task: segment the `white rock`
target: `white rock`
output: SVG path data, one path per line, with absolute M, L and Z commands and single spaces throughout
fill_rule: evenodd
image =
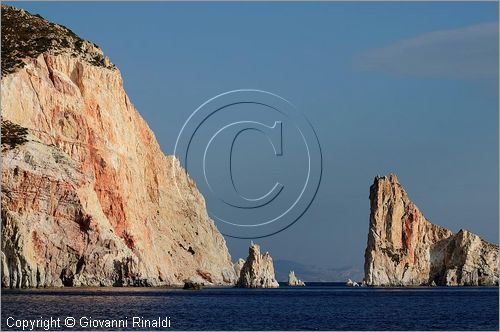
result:
M 202 278 L 205 284 L 232 285 L 236 278 L 226 243 L 207 213 L 204 199 L 193 181 L 174 158 L 163 153 L 153 133 L 126 95 L 120 72 L 108 63 L 94 60 L 103 56 L 100 50 L 85 41 L 83 51 L 71 54 L 72 41 L 82 42 L 62 27 L 54 39 L 69 40 L 68 47 L 21 59 L 26 64 L 2 73 L 1 87 L 2 119 L 29 129 L 28 142 L 2 152 L 2 193 L 14 193 L 8 200 L 2 195 L 1 267 L 3 287 L 35 287 L 131 285 L 182 285 L 186 278 Z M 18 23 L 32 24 L 35 42 L 42 20 L 2 4 L 2 51 L 9 49 L 4 43 L 4 17 L 11 14 Z M 2 70 L 4 70 L 4 57 L 16 55 L 2 52 Z M 15 44 L 15 28 L 8 33 Z M 44 20 L 47 29 L 55 27 Z
M 249 249 L 249 255 L 246 260 L 241 269 L 240 276 L 237 286 L 245 288 L 277 288 L 279 285 L 275 278 L 274 268 L 272 259 L 269 253 L 267 252 L 262 255 L 260 253 L 260 246 L 252 242 L 252 243 Z
M 294 271 L 290 271 L 288 276 L 288 280 L 287 285 L 290 286 L 305 286 L 305 283 L 301 280 L 297 278 Z
M 360 287 L 360 286 L 357 282 L 353 281 L 350 279 L 348 279 L 348 281 L 346 283 L 347 286 L 352 287 Z

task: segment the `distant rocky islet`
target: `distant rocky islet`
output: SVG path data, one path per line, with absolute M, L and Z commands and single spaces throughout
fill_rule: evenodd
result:
M 427 285 L 450 286 L 485 286 L 498 285 L 499 247 L 484 240 L 469 231 L 463 229 L 456 233 L 428 221 L 410 198 L 394 174 L 387 176 L 377 176 L 370 188 L 370 220 L 367 247 L 365 253 L 365 275 L 364 282 L 369 286 L 423 286 Z

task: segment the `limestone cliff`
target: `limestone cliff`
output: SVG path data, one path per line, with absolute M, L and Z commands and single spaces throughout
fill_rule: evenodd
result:
M 96 45 L 81 39 L 65 27 L 47 22 L 42 18 L 8 6 L 2 6 L 2 75 L 1 90 L 2 134 L 2 241 L 1 245 L 2 287 L 14 287 L 140 285 L 181 285 L 190 278 L 201 278 L 208 284 L 226 284 L 235 282 L 236 277 L 224 239 L 207 215 L 204 199 L 175 158 L 162 153 L 153 133 L 134 107 L 125 92 L 121 75 Z
M 305 286 L 305 283 L 301 280 L 297 278 L 294 271 L 290 271 L 288 277 L 287 285 L 290 286 Z
M 249 254 L 241 269 L 237 287 L 250 288 L 276 288 L 280 286 L 276 280 L 272 258 L 267 251 L 261 256 L 259 245 L 252 243 L 249 249 Z
M 498 284 L 498 246 L 488 243 L 469 231 L 461 230 L 455 235 L 449 230 L 429 222 L 410 199 L 394 174 L 387 177 L 376 177 L 374 183 L 370 189 L 370 199 L 371 209 L 367 248 L 365 252 L 365 283 L 370 286 L 405 286 L 428 285 L 434 284 L 451 286 L 458 285 L 491 285 Z

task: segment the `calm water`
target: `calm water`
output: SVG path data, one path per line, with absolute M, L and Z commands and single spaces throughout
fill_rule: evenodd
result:
M 76 325 L 72 330 L 80 329 L 78 321 L 83 316 L 99 319 L 123 319 L 128 316 L 128 329 L 131 329 L 133 315 L 150 319 L 170 317 L 171 329 L 184 330 L 382 330 L 499 330 L 499 288 L 439 288 L 391 289 L 350 288 L 334 283 L 316 283 L 304 288 L 287 288 L 258 290 L 226 288 L 187 291 L 175 289 L 133 288 L 103 288 L 44 290 L 2 290 L 2 330 L 9 330 L 6 324 L 9 316 L 16 319 L 61 318 L 61 323 L 68 315 L 76 318 Z

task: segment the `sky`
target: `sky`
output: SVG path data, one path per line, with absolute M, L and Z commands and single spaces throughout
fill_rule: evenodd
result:
M 210 98 L 230 90 L 249 88 L 272 92 L 291 102 L 308 120 L 316 133 L 322 152 L 322 179 L 315 199 L 299 220 L 282 232 L 256 241 L 277 260 L 285 260 L 329 268 L 353 267 L 362 270 L 369 223 L 369 188 L 375 176 L 395 172 L 412 199 L 430 221 L 456 231 L 464 227 L 498 244 L 498 170 L 498 87 L 498 3 L 489 2 L 421 3 L 166 3 L 23 3 L 13 4 L 66 26 L 82 37 L 96 43 L 120 70 L 129 97 L 153 130 L 164 152 L 172 155 L 178 134 L 191 113 Z M 235 185 L 245 197 L 257 197 L 266 192 L 278 178 L 289 189 L 303 176 L 304 165 L 299 142 L 290 137 L 284 122 L 283 159 L 277 158 L 265 136 L 248 130 L 238 137 L 232 157 Z M 249 240 L 225 237 L 233 260 L 247 255 Z M 223 206 L 200 184 L 210 212 L 223 210 Z M 243 109 L 223 117 L 211 129 L 238 114 L 252 115 L 252 109 Z M 217 178 L 217 164 L 226 161 L 222 150 L 211 162 Z M 203 182 L 202 172 L 188 170 L 198 184 Z M 252 215 L 242 216 L 242 223 L 251 223 Z

